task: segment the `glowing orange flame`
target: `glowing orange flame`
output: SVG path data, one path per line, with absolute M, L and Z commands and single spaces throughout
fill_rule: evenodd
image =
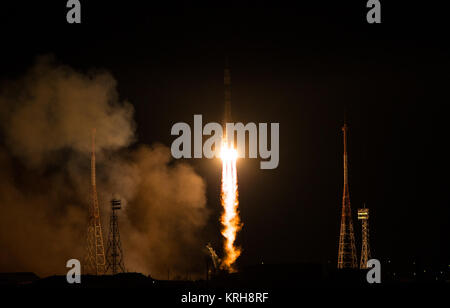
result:
M 225 254 L 222 261 L 221 267 L 231 272 L 235 272 L 234 263 L 241 253 L 241 249 L 235 246 L 234 244 L 237 232 L 241 229 L 242 225 L 240 221 L 239 214 L 237 210 L 238 206 L 238 190 L 237 179 L 236 162 L 238 155 L 236 149 L 224 142 L 223 142 L 221 150 L 222 168 L 222 185 L 221 200 L 224 211 L 221 220 L 223 226 L 222 233 L 224 237 L 224 246 Z

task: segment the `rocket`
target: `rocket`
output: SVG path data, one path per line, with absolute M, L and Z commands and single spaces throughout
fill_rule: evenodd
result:
M 230 123 L 231 121 L 231 77 L 230 70 L 228 64 L 228 59 L 227 57 L 225 62 L 224 77 L 224 89 L 225 87 L 224 98 L 225 105 L 224 114 L 223 125 L 224 133 L 226 130 L 226 123 Z

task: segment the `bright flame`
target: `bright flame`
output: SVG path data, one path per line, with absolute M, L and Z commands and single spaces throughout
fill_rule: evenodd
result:
M 221 200 L 224 211 L 221 220 L 223 226 L 222 233 L 224 237 L 224 246 L 225 254 L 222 261 L 221 267 L 228 270 L 230 272 L 235 272 L 234 263 L 241 253 L 241 249 L 234 246 L 237 232 L 241 229 L 242 225 L 237 211 L 238 205 L 238 191 L 236 165 L 236 161 L 238 156 L 236 149 L 224 142 L 222 144 L 220 156 L 222 160 L 222 185 Z

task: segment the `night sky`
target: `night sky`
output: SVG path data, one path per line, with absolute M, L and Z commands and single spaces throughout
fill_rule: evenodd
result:
M 82 1 L 82 23 L 69 25 L 65 19 L 65 2 L 30 2 L 30 4 L 1 4 L 0 82 L 18 78 L 31 66 L 38 55 L 53 54 L 58 61 L 81 71 L 97 68 L 110 71 L 116 80 L 120 98 L 130 101 L 135 108 L 136 144 L 162 143 L 169 146 L 174 139 L 170 134 L 171 126 L 180 121 L 193 125 L 193 114 L 202 114 L 204 122 L 221 122 L 224 105 L 223 69 L 225 56 L 229 57 L 232 85 L 232 117 L 236 122 L 280 122 L 280 161 L 277 170 L 260 170 L 258 158 L 238 160 L 240 211 L 244 226 L 238 237 L 238 244 L 244 249 L 237 265 L 244 266 L 257 263 L 326 262 L 336 263 L 342 198 L 343 175 L 341 127 L 346 113 L 349 129 L 349 158 L 350 194 L 359 256 L 361 224 L 356 219 L 356 209 L 366 203 L 371 212 L 370 229 L 372 257 L 408 262 L 415 258 L 430 262 L 446 262 L 450 259 L 449 238 L 449 179 L 448 122 L 449 52 L 447 41 L 445 9 L 427 4 L 416 6 L 406 1 L 382 1 L 382 25 L 366 24 L 365 1 L 332 1 L 328 4 L 274 5 L 268 1 L 238 2 L 219 2 L 215 5 L 170 2 L 167 6 L 119 1 Z M 205 159 L 186 160 L 207 183 L 207 208 L 212 212 L 201 235 L 220 250 L 220 161 Z

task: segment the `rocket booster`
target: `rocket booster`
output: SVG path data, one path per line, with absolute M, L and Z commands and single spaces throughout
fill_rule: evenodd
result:
M 225 132 L 226 124 L 231 122 L 231 79 L 230 70 L 228 66 L 228 63 L 226 63 L 226 66 L 224 70 L 224 75 L 225 101 L 224 117 L 223 122 L 223 126 Z

